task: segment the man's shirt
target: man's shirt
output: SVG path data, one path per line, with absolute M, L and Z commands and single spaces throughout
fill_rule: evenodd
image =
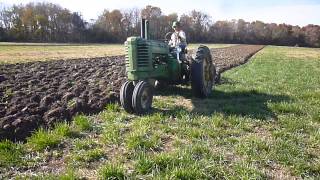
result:
M 171 35 L 171 39 L 169 43 L 169 45 L 172 45 L 170 46 L 175 47 L 179 45 L 185 45 L 185 46 L 187 45 L 185 32 L 181 30 L 177 32 L 175 32 Z

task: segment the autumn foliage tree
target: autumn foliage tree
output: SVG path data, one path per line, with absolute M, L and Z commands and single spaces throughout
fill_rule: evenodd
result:
M 5 8 L 0 11 L 0 20 L 1 28 L 4 29 L 7 35 L 6 40 L 11 41 L 19 41 L 42 42 L 81 42 L 86 41 L 84 33 L 86 28 L 86 24 L 79 13 L 73 13 L 66 9 L 54 4 L 50 3 L 30 3 L 24 6 L 22 5 L 15 5 L 9 8 L 5 9 Z
M 243 19 L 227 21 L 217 21 L 213 22 L 211 16 L 203 12 L 194 10 L 179 17 L 174 13 L 167 15 L 163 13 L 160 7 L 155 7 L 149 5 L 142 9 L 135 8 L 122 10 L 106 10 L 98 16 L 97 20 L 88 23 L 82 17 L 80 13 L 73 12 L 58 5 L 50 3 L 31 3 L 24 5 L 15 5 L 6 8 L 0 7 L 0 41 L 46 42 L 82 42 L 105 43 L 123 43 L 128 36 L 138 36 L 140 33 L 140 21 L 141 17 L 147 18 L 150 23 L 150 32 L 151 38 L 161 40 L 167 32 L 172 31 L 171 25 L 173 21 L 179 20 L 180 21 L 187 36 L 188 43 L 227 43 L 264 44 L 294 46 L 320 47 L 320 26 L 316 25 L 308 25 L 304 27 L 294 26 L 285 24 L 265 23 L 261 21 L 247 22 Z

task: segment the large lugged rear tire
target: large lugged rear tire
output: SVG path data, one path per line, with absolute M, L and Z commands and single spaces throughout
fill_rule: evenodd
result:
M 132 99 L 132 105 L 135 113 L 140 114 L 144 114 L 150 111 L 152 105 L 153 95 L 153 88 L 149 83 L 144 81 L 141 81 L 137 83 L 134 89 Z
M 215 69 L 214 65 L 212 61 L 212 57 L 209 48 L 205 46 L 200 46 L 197 51 L 194 59 L 192 59 L 191 66 L 191 83 L 193 95 L 197 97 L 202 98 L 208 97 L 211 93 L 214 85 L 215 73 Z

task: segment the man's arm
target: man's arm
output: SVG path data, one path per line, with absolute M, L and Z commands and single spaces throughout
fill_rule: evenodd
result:
M 175 41 L 174 34 L 175 33 L 172 33 L 171 38 L 168 44 L 171 46 L 174 44 L 174 39 Z
M 186 43 L 186 36 L 184 31 L 180 31 L 179 34 L 179 36 L 180 42 L 185 43 Z
M 179 38 L 185 40 L 186 40 L 186 37 L 185 32 L 181 31 L 179 33 Z

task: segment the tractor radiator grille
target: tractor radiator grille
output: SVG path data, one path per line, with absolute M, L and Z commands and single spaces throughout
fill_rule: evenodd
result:
M 131 68 L 130 67 L 130 63 L 129 60 L 130 62 L 129 57 L 129 49 L 127 45 L 125 47 L 125 64 L 127 69 Z
M 148 67 L 149 65 L 149 60 L 148 45 L 146 44 L 138 44 L 137 49 L 138 49 L 137 56 L 137 63 L 138 67 Z

